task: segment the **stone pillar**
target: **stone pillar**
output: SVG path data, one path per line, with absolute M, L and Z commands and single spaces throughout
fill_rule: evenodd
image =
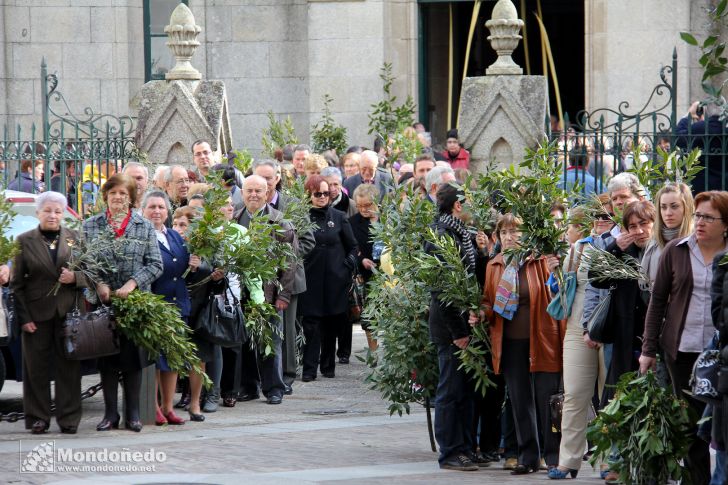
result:
M 458 122 L 459 137 L 463 145 L 471 151 L 471 171 L 480 173 L 492 160 L 501 168 L 522 162 L 526 148 L 533 148 L 545 138 L 545 121 L 548 110 L 548 94 L 545 76 L 523 76 L 521 68 L 512 60 L 511 55 L 521 39 L 519 32 L 523 25 L 517 14 L 516 8 L 510 0 L 499 0 L 494 7 L 492 17 L 486 24 L 492 34 L 487 38 L 499 57 L 486 71 L 486 76 L 465 78 L 461 92 L 461 107 Z
M 224 154 L 233 147 L 225 85 L 222 81 L 203 81 L 199 71 L 193 67 L 190 61 L 199 45 L 197 37 L 202 29 L 196 25 L 192 11 L 181 2 L 175 9 L 165 30 L 169 36 L 167 44 L 176 60 L 176 66 L 167 73 L 165 81 L 152 81 L 145 84 L 133 101 L 133 106 L 138 112 L 138 124 L 136 132 L 136 142 L 139 149 L 147 153 L 149 160 L 156 164 L 181 164 L 189 167 L 192 163 L 191 144 L 198 139 L 208 140 L 213 151 L 218 151 Z

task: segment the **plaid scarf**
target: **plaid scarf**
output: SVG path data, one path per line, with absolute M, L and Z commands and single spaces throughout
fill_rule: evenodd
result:
M 493 307 L 493 311 L 497 313 L 507 320 L 512 320 L 518 308 L 519 292 L 519 274 L 520 264 L 514 262 L 507 265 L 496 290 L 495 301 Z
M 473 244 L 473 238 L 466 225 L 459 219 L 454 217 L 450 214 L 440 214 L 438 221 L 446 227 L 451 230 L 459 236 L 461 249 L 465 254 L 463 263 L 464 261 L 466 271 L 471 274 L 475 273 L 476 263 L 476 254 L 475 247 Z

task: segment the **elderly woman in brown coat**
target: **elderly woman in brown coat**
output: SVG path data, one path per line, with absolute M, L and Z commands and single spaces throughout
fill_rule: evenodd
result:
M 18 321 L 22 329 L 23 365 L 23 404 L 26 428 L 34 434 L 44 433 L 49 429 L 51 414 L 51 378 L 55 379 L 56 420 L 62 433 L 75 434 L 81 418 L 81 381 L 80 362 L 66 359 L 62 347 L 62 327 L 67 313 L 72 310 L 79 296 L 79 288 L 86 286 L 86 280 L 80 272 L 72 272 L 67 268 L 73 242 L 78 240 L 78 233 L 61 225 L 67 202 L 65 195 L 55 192 L 46 192 L 37 197 L 36 212 L 39 222 L 38 227 L 22 234 L 18 238 L 20 253 L 15 257 L 11 286 L 15 296 L 15 307 Z M 57 294 L 53 289 L 60 282 Z

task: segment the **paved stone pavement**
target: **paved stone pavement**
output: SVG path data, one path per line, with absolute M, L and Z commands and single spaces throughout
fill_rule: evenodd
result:
M 335 379 L 320 378 L 310 383 L 295 382 L 293 395 L 285 397 L 282 405 L 272 406 L 260 400 L 237 404 L 235 408 L 221 408 L 203 423 L 187 423 L 181 426 L 147 426 L 138 434 L 123 430 L 101 433 L 95 432 L 95 424 L 101 419 L 103 404 L 100 393 L 84 402 L 84 416 L 78 434 L 71 437 L 57 433 L 57 425 L 52 422 L 51 431 L 40 440 L 25 431 L 22 423 L 0 422 L 0 484 L 150 484 L 154 483 L 247 484 L 326 484 L 331 483 L 372 484 L 475 484 L 502 483 L 525 484 L 548 482 L 545 471 L 525 477 L 513 477 L 499 465 L 476 472 L 443 471 L 437 467 L 436 456 L 430 449 L 424 409 L 414 406 L 411 415 L 390 417 L 385 403 L 375 391 L 369 390 L 364 382 L 367 367 L 353 358 L 350 365 L 337 365 Z M 120 472 L 98 471 L 61 471 L 59 462 L 54 473 L 33 474 L 20 472 L 21 461 L 35 446 L 53 441 L 56 449 L 66 449 L 73 453 L 107 450 L 111 452 L 164 452 L 164 460 L 134 464 L 154 467 L 154 471 L 127 470 Z M 20 407 L 21 385 L 13 382 L 6 384 L 0 395 L 0 413 Z M 570 482 L 576 484 L 600 484 L 596 472 L 586 463 L 578 479 Z M 354 337 L 354 349 L 363 349 L 365 342 L 363 333 L 357 326 Z M 97 382 L 98 376 L 84 377 L 84 388 Z

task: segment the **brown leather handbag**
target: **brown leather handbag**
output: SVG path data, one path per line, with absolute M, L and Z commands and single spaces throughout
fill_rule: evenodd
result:
M 63 348 L 66 358 L 70 360 L 85 360 L 118 354 L 120 350 L 119 336 L 116 327 L 116 322 L 111 307 L 102 306 L 95 311 L 83 314 L 76 308 L 71 312 L 67 314 L 63 329 Z

